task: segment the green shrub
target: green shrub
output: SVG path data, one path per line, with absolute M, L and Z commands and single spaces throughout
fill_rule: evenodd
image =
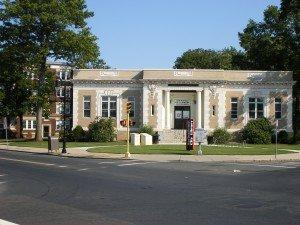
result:
M 212 136 L 216 144 L 224 144 L 228 143 L 231 138 L 231 134 L 224 128 L 217 128 L 213 131 Z
M 66 141 L 71 142 L 75 141 L 74 140 L 73 136 L 72 131 L 68 130 L 67 129 L 65 133 L 66 137 Z M 62 130 L 60 130 L 59 135 L 59 141 L 63 141 L 64 133 L 64 131 Z
M 77 125 L 72 131 L 72 136 L 73 140 L 77 142 L 82 141 L 84 141 L 85 137 L 85 132 L 81 126 L 79 125 Z
M 273 127 L 268 119 L 264 118 L 254 120 L 250 120 L 244 128 L 242 132 L 243 132 L 243 138 L 247 143 L 256 144 L 270 144 L 271 142 L 272 136 L 274 132 Z
M 98 142 L 107 142 L 114 141 L 116 134 L 115 128 L 114 126 L 115 122 L 113 119 L 109 118 L 96 118 L 94 122 L 92 122 L 89 126 L 89 130 L 88 135 L 89 141 Z
M 152 135 L 154 135 L 154 131 L 152 126 L 145 124 L 144 124 L 139 128 L 138 133 L 146 133 Z

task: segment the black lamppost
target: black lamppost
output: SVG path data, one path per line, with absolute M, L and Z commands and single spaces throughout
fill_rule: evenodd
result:
M 63 107 L 63 143 L 62 154 L 67 153 L 66 146 L 66 93 L 67 95 L 66 88 L 66 83 L 67 82 L 63 81 L 64 87 L 64 92 Z

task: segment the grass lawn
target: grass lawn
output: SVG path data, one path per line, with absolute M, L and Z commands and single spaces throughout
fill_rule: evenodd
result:
M 204 155 L 270 155 L 274 154 L 275 149 L 275 145 L 252 145 L 245 148 L 241 147 L 207 146 L 202 146 L 202 150 Z M 130 146 L 130 153 L 135 154 L 170 154 L 191 155 L 196 154 L 196 151 L 186 151 L 184 145 L 154 145 L 150 146 Z M 126 149 L 126 146 L 113 146 L 109 147 L 97 147 L 88 149 L 89 152 L 98 153 L 125 153 Z M 291 153 L 290 151 L 280 150 L 280 148 L 287 149 L 299 149 L 300 151 L 300 145 L 279 145 L 278 154 L 282 154 Z M 289 146 L 293 146 L 292 148 Z
M 240 147 L 213 146 L 202 146 L 203 154 L 208 155 L 270 155 L 274 154 L 275 148 L 275 144 L 265 145 L 252 145 L 248 144 L 246 148 Z M 151 146 L 131 146 L 129 151 L 133 154 L 170 154 L 191 155 L 196 154 L 196 151 L 185 151 L 185 145 L 153 145 Z M 87 151 L 97 153 L 125 153 L 126 149 L 126 142 L 110 142 L 106 143 L 100 142 L 67 142 L 67 148 L 78 147 L 92 147 Z M 37 142 L 30 140 L 10 140 L 9 145 L 13 146 L 26 147 L 47 148 L 48 142 L 46 141 Z M 290 151 L 286 151 L 286 149 L 293 150 L 300 150 L 300 144 L 289 145 L 287 144 L 278 144 L 278 154 L 282 154 L 291 153 Z M 6 144 L 3 140 L 0 144 Z M 62 143 L 60 141 L 60 147 L 62 147 Z
M 67 147 L 71 148 L 74 147 L 89 147 L 98 146 L 119 145 L 123 145 L 127 143 L 123 142 L 110 142 L 106 143 L 100 142 L 67 142 Z M 20 141 L 10 141 L 9 144 L 11 146 L 27 147 L 44 148 L 48 148 L 48 142 L 46 141 L 42 141 L 38 142 L 30 140 L 24 140 Z M 60 147 L 62 147 L 62 142 L 60 142 Z M 1 144 L 6 144 L 6 142 L 2 142 Z

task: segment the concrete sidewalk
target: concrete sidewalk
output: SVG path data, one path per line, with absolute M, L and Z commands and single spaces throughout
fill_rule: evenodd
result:
M 194 155 L 184 155 L 148 154 L 131 154 L 131 159 L 134 159 L 144 161 L 155 161 L 159 162 L 178 161 L 201 162 L 240 162 L 279 161 L 300 161 L 300 152 L 295 152 L 288 154 L 279 154 L 276 159 L 273 155 L 200 155 L 202 156 Z M 124 154 L 98 153 L 91 153 L 87 151 L 88 147 L 80 147 L 76 148 L 67 148 L 67 154 L 60 154 L 61 150 L 57 153 L 54 152 L 49 154 L 63 156 L 64 157 L 75 157 L 90 158 L 113 159 L 124 159 Z M 48 149 L 42 148 L 22 147 L 12 146 L 0 145 L 0 150 L 4 150 L 13 151 L 33 153 L 40 154 L 48 154 Z

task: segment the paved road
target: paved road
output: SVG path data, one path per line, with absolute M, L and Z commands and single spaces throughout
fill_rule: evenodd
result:
M 300 224 L 300 163 L 296 162 L 269 164 L 233 163 L 149 162 L 145 161 L 66 158 L 35 154 L 0 151 L 0 225 L 2 220 L 18 224 L 42 225 L 53 224 L 141 224 L 145 225 L 162 224 L 239 224 Z

